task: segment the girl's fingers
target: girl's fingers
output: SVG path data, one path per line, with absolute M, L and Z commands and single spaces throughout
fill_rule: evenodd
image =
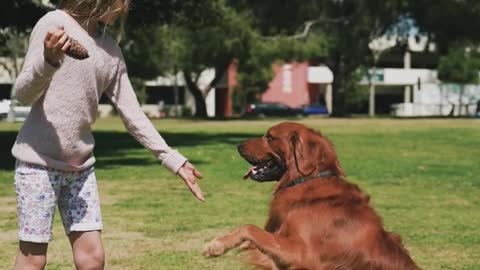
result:
M 51 45 L 56 44 L 56 43 L 64 34 L 64 28 L 65 27 L 61 26 L 56 29 L 58 30 L 52 31 L 48 31 L 45 38 L 45 42 L 50 44 Z
M 63 36 L 64 36 L 65 32 L 62 30 L 59 30 L 55 31 L 47 42 L 50 46 L 50 47 L 54 47 Z
M 69 38 L 62 47 L 61 50 L 64 52 L 66 52 L 70 46 L 71 42 Z
M 52 32 L 48 32 L 45 39 L 44 44 L 45 42 L 45 48 L 50 49 L 52 49 L 54 44 L 53 45 L 51 41 L 53 37 L 53 33 Z
M 200 178 L 204 177 L 203 176 L 198 170 L 194 168 L 193 171 L 194 176 L 200 179 Z
M 194 167 L 191 163 L 187 161 L 184 166 L 186 167 L 184 168 L 193 169 L 194 169 Z
M 68 36 L 69 35 L 65 34 L 57 41 L 57 44 L 55 44 L 55 48 L 62 49 L 63 45 L 65 45 L 65 44 L 68 40 Z
M 194 177 L 186 176 L 186 179 L 188 183 L 193 185 L 196 184 L 196 181 Z
M 54 47 L 58 49 L 62 49 L 65 44 L 66 43 L 68 39 L 68 35 L 67 35 L 64 33 L 62 37 L 58 40 Z
M 65 51 L 67 50 L 70 45 L 69 38 L 65 32 L 63 26 L 62 26 L 53 31 L 48 31 L 45 37 L 44 44 L 44 56 L 46 60 L 50 63 L 57 63 L 62 56 Z
M 190 190 L 197 199 L 203 202 L 206 200 L 204 198 L 202 192 L 197 184 L 193 184 L 195 185 L 188 185 Z
M 205 201 L 201 190 L 200 189 L 200 188 L 196 182 L 195 178 L 190 176 L 188 173 L 184 173 L 183 171 L 180 171 L 179 175 L 181 176 L 191 193 L 199 200 L 203 202 Z
M 48 31 L 45 38 L 45 42 L 49 42 L 51 38 L 53 35 L 53 33 L 49 31 L 49 33 Z
M 198 178 L 202 178 L 203 177 L 201 173 L 189 162 L 188 161 L 185 165 L 185 168 L 187 168 L 191 170 L 194 176 Z

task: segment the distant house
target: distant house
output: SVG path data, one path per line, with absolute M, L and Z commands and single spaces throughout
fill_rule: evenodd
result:
M 400 117 L 423 116 L 470 115 L 475 114 L 477 103 L 480 98 L 480 85 L 466 85 L 462 88 L 458 85 L 447 85 L 441 82 L 438 78 L 436 69 L 439 59 L 435 44 L 429 41 L 427 36 L 410 36 L 403 46 L 397 46 L 395 37 L 385 36 L 371 42 L 370 49 L 379 56 L 376 68 L 370 68 L 371 80 L 364 78 L 360 83 L 369 87 L 370 96 L 369 103 L 370 107 L 369 114 L 382 113 L 388 113 Z
M 320 103 L 326 105 L 331 112 L 332 100 L 332 92 L 331 85 L 333 81 L 333 74 L 329 68 L 325 66 L 310 66 L 308 62 L 296 63 L 288 63 L 281 65 L 276 65 L 273 67 L 274 71 L 274 77 L 264 94 L 262 94 L 261 99 L 264 102 L 279 102 L 287 105 L 291 107 L 299 107 L 308 104 Z
M 193 113 L 195 110 L 195 100 L 186 87 L 183 74 L 180 72 L 175 75 L 160 76 L 153 80 L 146 82 L 148 95 L 147 104 L 157 104 L 161 101 L 170 106 L 175 104 L 175 95 L 178 95 L 178 105 L 189 109 Z M 237 74 L 236 63 L 234 60 L 230 65 L 222 78 L 208 94 L 205 99 L 207 110 L 208 117 L 231 117 L 233 113 L 232 96 L 234 88 L 237 83 Z M 215 73 L 215 69 L 206 69 L 201 73 L 197 84 L 200 89 L 205 89 L 208 84 L 213 80 Z M 175 94 L 175 88 L 177 92 Z

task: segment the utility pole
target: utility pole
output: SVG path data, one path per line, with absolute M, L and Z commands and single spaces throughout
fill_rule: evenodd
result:
M 411 69 L 411 53 L 407 43 L 407 47 L 405 48 L 404 59 L 404 69 Z M 411 87 L 410 85 L 406 85 L 404 89 L 404 103 L 411 103 Z
M 177 79 L 178 73 L 176 65 L 174 67 L 174 95 L 175 117 L 180 117 L 181 115 L 180 109 L 179 106 L 179 94 L 178 83 Z

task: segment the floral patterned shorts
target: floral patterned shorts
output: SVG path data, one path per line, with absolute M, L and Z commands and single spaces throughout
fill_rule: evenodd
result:
M 93 231 L 102 229 L 102 224 L 100 206 L 98 192 L 95 175 L 93 167 L 77 172 L 68 172 L 52 169 L 42 166 L 28 163 L 17 160 L 15 172 L 15 184 L 17 203 L 17 208 L 19 227 L 19 239 L 23 241 L 39 243 L 48 243 L 52 238 L 52 228 L 55 209 L 57 205 L 61 216 L 65 231 L 67 235 L 73 231 Z

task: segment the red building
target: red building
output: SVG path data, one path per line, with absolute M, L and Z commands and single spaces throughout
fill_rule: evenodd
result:
M 220 117 L 231 117 L 233 114 L 233 107 L 232 96 L 234 89 L 237 84 L 237 63 L 238 63 L 235 59 L 229 66 L 222 80 L 216 85 L 215 92 L 215 116 Z
M 331 84 L 333 80 L 333 74 L 326 66 L 310 66 L 308 62 L 277 64 L 273 66 L 274 76 L 267 89 L 260 97 L 262 102 L 275 102 L 282 103 L 291 107 L 299 107 L 306 104 L 320 103 L 326 105 L 331 112 Z M 233 113 L 232 106 L 232 94 L 237 83 L 237 62 L 235 61 L 229 67 L 222 81 L 217 84 L 215 94 L 215 116 L 231 117 Z
M 307 104 L 321 103 L 326 105 L 330 109 L 331 101 L 331 89 L 330 85 L 333 80 L 333 75 L 327 67 L 321 66 L 311 66 L 306 62 L 299 63 L 295 62 L 274 66 L 274 77 L 265 93 L 261 97 L 261 102 L 279 102 L 292 107 L 298 107 Z

